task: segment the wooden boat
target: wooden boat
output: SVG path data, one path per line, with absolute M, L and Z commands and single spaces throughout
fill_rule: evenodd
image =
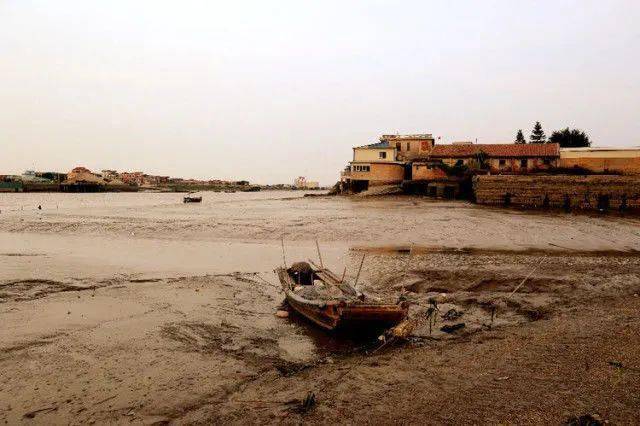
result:
M 344 329 L 375 330 L 380 330 L 394 326 L 406 318 L 408 313 L 408 304 L 405 302 L 398 304 L 383 303 L 372 299 L 345 282 L 328 269 L 320 267 L 312 263 L 300 262 L 289 268 L 280 267 L 276 270 L 288 303 L 292 309 L 319 326 L 328 330 Z
M 199 197 L 187 195 L 183 199 L 183 203 L 199 203 L 202 201 L 202 197 L 200 195 Z

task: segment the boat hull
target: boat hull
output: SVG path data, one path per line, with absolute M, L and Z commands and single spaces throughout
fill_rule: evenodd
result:
M 299 314 L 315 324 L 327 330 L 378 330 L 391 327 L 405 319 L 408 313 L 408 306 L 404 305 L 373 303 L 368 303 L 360 301 L 347 302 L 338 300 L 320 301 L 307 300 L 297 295 L 292 290 L 294 284 L 285 269 L 279 269 L 278 274 L 289 306 Z
M 184 203 L 198 203 L 202 202 L 202 198 L 200 197 L 184 197 L 183 200 Z

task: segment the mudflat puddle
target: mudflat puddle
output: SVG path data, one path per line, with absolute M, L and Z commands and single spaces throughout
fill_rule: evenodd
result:
M 283 263 L 282 241 L 214 241 L 145 239 L 73 235 L 59 235 L 28 233 L 0 233 L 0 280 L 41 278 L 50 279 L 91 278 L 108 278 L 120 274 L 157 278 L 184 276 L 196 276 L 210 274 L 269 272 Z M 296 261 L 318 258 L 315 241 L 297 241 L 291 243 L 285 242 L 284 258 L 289 264 Z M 325 265 L 340 271 L 344 268 L 348 253 L 348 245 L 333 242 L 330 246 L 322 246 L 321 251 Z

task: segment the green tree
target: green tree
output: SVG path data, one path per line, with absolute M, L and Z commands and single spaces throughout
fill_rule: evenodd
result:
M 488 156 L 484 151 L 480 150 L 476 155 L 476 160 L 478 168 L 482 169 L 486 168 L 486 164 L 488 157 Z
M 537 143 L 537 144 L 546 142 L 546 136 L 539 121 L 536 121 L 534 127 L 530 136 L 530 143 Z
M 518 144 L 526 144 L 526 141 L 524 137 L 522 129 L 519 129 L 517 133 L 515 143 Z
M 554 143 L 558 143 L 562 147 L 591 147 L 591 142 L 588 135 L 581 130 L 577 129 L 571 129 L 567 128 L 558 131 L 554 131 L 550 137 L 548 142 Z

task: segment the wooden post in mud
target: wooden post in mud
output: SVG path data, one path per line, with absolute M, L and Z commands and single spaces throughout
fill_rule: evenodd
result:
M 321 268 L 324 269 L 323 261 L 320 249 L 318 240 L 316 239 L 315 241 L 319 258 Z
M 283 235 L 281 240 L 282 244 L 282 252 L 284 268 L 286 269 L 287 268 L 285 252 L 284 239 L 284 235 Z
M 345 266 L 340 282 L 343 283 L 346 275 L 347 267 Z
M 412 256 L 413 244 L 412 242 L 410 245 L 408 257 L 407 262 L 405 266 L 405 268 L 402 278 L 403 282 L 408 272 Z M 404 284 L 403 283 L 402 288 L 404 292 L 405 288 Z
M 366 255 L 366 253 L 364 253 L 362 258 L 355 281 L 354 285 L 354 289 L 357 286 L 359 278 L 363 265 Z
M 539 262 L 530 272 L 514 289 L 508 296 L 508 298 L 511 298 L 520 288 L 531 276 L 538 268 L 541 264 Z M 544 258 L 540 260 L 544 260 Z
M 284 238 L 285 236 L 285 224 L 283 224 L 283 231 L 281 240 L 282 248 L 282 252 L 284 268 L 287 269 L 286 259 L 285 252 Z

